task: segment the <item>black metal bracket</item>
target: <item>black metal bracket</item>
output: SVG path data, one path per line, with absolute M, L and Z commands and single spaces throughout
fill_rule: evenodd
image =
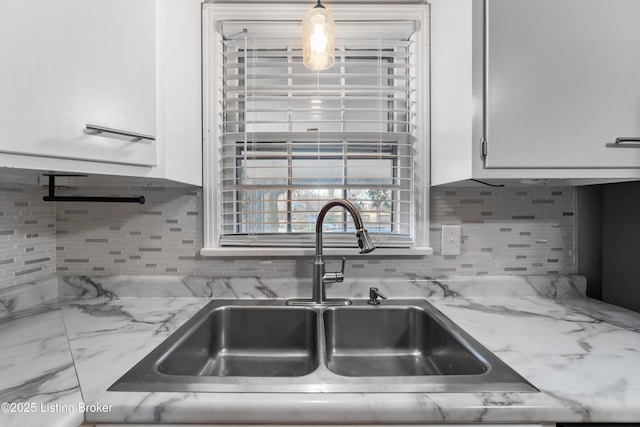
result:
M 145 204 L 145 196 L 131 197 L 105 197 L 99 196 L 95 197 L 81 196 L 55 196 L 55 179 L 57 176 L 66 177 L 85 177 L 88 175 L 68 174 L 45 174 L 49 180 L 48 196 L 43 197 L 43 201 L 58 202 L 94 202 L 105 203 L 103 202 L 112 203 L 134 203 Z

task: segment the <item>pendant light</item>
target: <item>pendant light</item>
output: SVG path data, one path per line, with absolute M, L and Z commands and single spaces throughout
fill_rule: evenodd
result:
M 318 0 L 316 6 L 307 12 L 303 18 L 303 63 L 309 69 L 318 71 L 330 68 L 334 64 L 335 34 L 335 27 L 333 14 L 321 4 L 321 0 Z

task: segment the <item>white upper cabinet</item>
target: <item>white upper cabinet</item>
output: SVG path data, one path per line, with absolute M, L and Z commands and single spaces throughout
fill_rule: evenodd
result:
M 590 0 L 487 0 L 487 12 L 486 135 L 490 152 L 486 161 L 486 167 L 558 167 L 563 168 L 640 167 L 640 149 L 619 149 L 606 147 L 620 137 L 635 137 L 640 144 L 640 0 L 609 0 L 605 2 Z
M 640 35 L 640 2 L 636 0 L 473 0 L 433 0 L 432 5 L 432 113 L 432 184 L 438 184 L 473 178 L 640 179 Z M 482 147 L 482 138 L 486 138 L 486 147 Z
M 0 148 L 1 152 L 152 166 L 157 164 L 155 142 L 104 134 L 92 135 L 85 130 L 87 124 L 154 136 L 156 132 L 156 5 L 154 0 L 112 0 L 106 1 L 66 0 L 26 2 L 10 0 L 2 2 L 0 13 L 1 49 L 6 60 L 0 70 L 3 100 L 0 104 L 0 117 L 7 123 L 0 127 Z
M 171 179 L 199 185 L 201 164 L 200 53 L 200 0 L 76 0 L 36 1 L 7 0 L 0 3 L 0 50 L 4 59 L 0 72 L 0 166 L 84 173 L 98 173 Z M 87 125 L 113 129 L 118 133 L 98 132 L 87 129 Z M 180 115 L 180 121 L 169 115 L 174 112 Z M 126 136 L 130 133 L 149 137 Z M 174 161 L 182 164 L 176 169 Z

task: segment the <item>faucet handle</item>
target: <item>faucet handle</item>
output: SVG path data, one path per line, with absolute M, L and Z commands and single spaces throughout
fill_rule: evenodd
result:
M 379 299 L 377 298 L 387 299 L 387 296 L 379 292 L 378 288 L 374 287 L 371 287 L 369 291 L 369 299 L 366 303 L 373 305 L 379 305 L 380 303 Z
M 329 272 L 324 274 L 322 278 L 322 282 L 325 283 L 330 283 L 343 282 L 344 280 L 344 272 L 346 263 L 346 259 L 344 256 L 342 259 L 341 270 L 337 272 Z

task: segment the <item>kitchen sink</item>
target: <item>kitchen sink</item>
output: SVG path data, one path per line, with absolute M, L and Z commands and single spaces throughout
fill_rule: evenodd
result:
M 490 392 L 537 392 L 534 387 L 425 300 L 388 300 L 377 306 L 368 305 L 365 300 L 354 300 L 353 305 L 341 307 L 311 306 L 287 306 L 284 300 L 216 300 L 208 304 L 111 386 L 109 391 L 244 392 Z
M 446 329 L 423 309 L 415 306 L 402 307 L 393 306 L 373 308 L 366 307 L 330 308 L 323 313 L 326 342 L 326 355 L 327 367 L 336 374 L 347 376 L 409 376 L 432 375 L 478 375 L 487 371 L 488 367 L 481 357 L 470 348 L 463 345 L 461 340 L 450 330 Z
M 315 370 L 318 364 L 316 343 L 317 313 L 309 309 L 300 308 L 294 309 L 275 307 L 249 307 L 227 306 L 214 310 L 193 328 L 190 332 L 157 367 L 160 373 L 168 375 L 282 377 L 305 375 Z

